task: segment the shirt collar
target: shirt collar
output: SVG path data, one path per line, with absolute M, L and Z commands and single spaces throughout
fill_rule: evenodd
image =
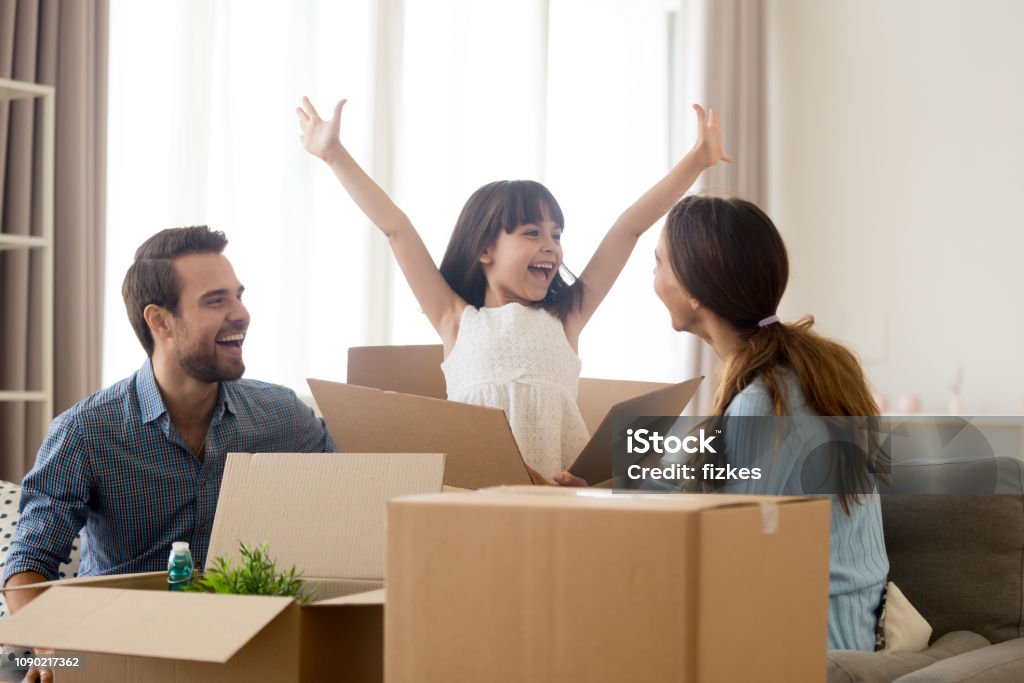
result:
M 136 374 L 137 380 L 137 390 L 140 408 L 144 424 L 157 420 L 167 412 L 152 369 L 152 358 L 148 358 Z
M 219 420 L 224 414 L 229 413 L 237 416 L 235 391 L 236 392 L 235 382 L 231 381 L 224 381 L 220 383 L 217 408 L 214 413 L 214 419 Z
M 153 372 L 151 359 L 147 359 L 136 375 L 137 381 L 139 405 L 144 423 L 149 423 L 162 417 L 167 411 Z M 214 410 L 213 420 L 218 422 L 226 412 L 237 415 L 235 394 L 234 382 L 221 382 L 219 386 L 218 400 Z

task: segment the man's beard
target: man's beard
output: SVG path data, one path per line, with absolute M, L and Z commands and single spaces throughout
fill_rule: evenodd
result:
M 239 358 L 237 364 L 224 368 L 218 366 L 217 357 L 217 352 L 215 347 L 207 351 L 197 350 L 185 351 L 179 344 L 177 352 L 177 359 L 180 366 L 189 376 L 201 382 L 212 383 L 239 379 L 245 372 L 244 362 Z

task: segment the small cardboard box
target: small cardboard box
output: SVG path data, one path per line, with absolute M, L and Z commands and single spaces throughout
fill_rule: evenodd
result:
M 382 677 L 383 591 L 359 593 L 383 586 L 386 501 L 395 496 L 441 490 L 445 457 L 441 454 L 229 454 L 211 535 L 207 567 L 219 556 L 238 559 L 238 542 L 267 543 L 281 570 L 294 565 L 317 591 L 316 601 L 303 607 L 290 598 L 168 592 L 166 572 L 58 581 L 18 613 L 0 623 L 0 641 L 85 654 L 83 668 L 59 670 L 59 681 L 144 681 L 185 683 L 209 681 L 380 681 Z
M 448 454 L 445 485 L 471 489 L 500 485 L 530 484 L 530 479 L 503 411 L 444 400 L 446 393 L 443 374 L 440 369 L 443 348 L 439 345 L 358 347 L 349 349 L 348 384 L 312 379 L 307 381 L 327 424 L 342 452 L 373 452 L 436 451 Z M 588 379 L 581 379 L 578 404 L 592 438 L 571 470 L 594 485 L 611 478 L 611 415 L 678 415 L 696 391 L 700 378 L 679 384 Z
M 825 680 L 829 567 L 830 501 L 821 499 L 714 495 L 623 494 L 530 487 L 526 491 L 487 491 L 406 497 L 389 502 L 385 672 L 388 683 L 485 680 L 490 682 L 663 681 L 711 683 L 821 681 Z

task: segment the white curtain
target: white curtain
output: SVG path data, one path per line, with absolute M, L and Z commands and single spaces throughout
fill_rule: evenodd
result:
M 497 179 L 528 178 L 543 181 L 561 204 L 567 225 L 563 239 L 566 265 L 578 275 L 617 215 L 669 169 L 679 155 L 669 148 L 668 80 L 670 15 L 663 0 L 526 0 L 522 2 L 451 0 L 426 4 L 408 3 L 405 26 L 404 105 L 397 153 L 399 172 L 394 194 L 418 227 L 439 261 L 461 206 L 476 187 Z M 586 376 L 669 381 L 684 378 L 689 359 L 679 356 L 667 314 L 653 292 L 651 271 L 659 224 L 644 237 L 618 282 L 583 334 L 579 346 Z M 396 268 L 394 283 L 394 342 L 433 343 L 437 340 Z
M 346 110 L 343 135 L 355 154 L 372 165 L 378 27 L 376 5 L 368 0 L 337 2 L 283 2 L 279 0 L 183 0 L 163 1 L 113 0 L 111 9 L 109 215 L 104 383 L 115 381 L 135 370 L 146 356 L 127 323 L 119 287 L 136 247 L 147 237 L 165 227 L 205 224 L 224 231 L 230 240 L 227 253 L 244 285 L 252 322 L 246 344 L 247 376 L 284 383 L 304 394 L 306 376 L 344 377 L 346 347 L 367 341 L 370 281 L 368 258 L 370 231 L 360 213 L 340 195 L 335 179 L 301 149 L 294 109 L 306 93 L 328 111 L 335 100 L 346 95 L 356 105 Z
M 225 231 L 231 241 L 227 252 L 247 289 L 246 300 L 253 317 L 246 349 L 248 376 L 286 384 L 305 394 L 305 377 L 345 378 L 345 348 L 366 343 L 436 343 L 437 339 L 393 263 L 385 241 L 361 216 L 326 169 L 300 149 L 293 110 L 301 94 L 309 94 L 324 112 L 340 97 L 348 97 L 341 137 L 354 155 L 408 213 L 439 261 L 461 206 L 476 187 L 500 178 L 532 178 L 548 184 L 566 215 L 566 264 L 578 274 L 617 215 L 665 172 L 693 142 L 691 111 L 670 111 L 670 39 L 674 19 L 663 0 L 372 0 L 322 1 L 182 0 L 154 2 L 112 0 L 108 285 L 104 381 L 108 383 L 132 372 L 145 357 L 125 319 L 118 288 L 136 246 L 163 227 L 204 223 Z M 646 237 L 580 341 L 585 375 L 669 381 L 692 376 L 692 361 L 650 285 L 658 225 Z M 682 127 L 669 141 L 677 119 Z

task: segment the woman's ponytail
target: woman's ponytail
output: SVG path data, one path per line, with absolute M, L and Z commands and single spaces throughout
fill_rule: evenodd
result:
M 852 430 L 860 448 L 839 456 L 837 467 L 840 500 L 844 509 L 858 500 L 858 492 L 870 490 L 870 478 L 877 466 L 877 431 L 859 421 L 839 418 L 876 418 L 878 411 L 857 358 L 846 347 L 813 331 L 814 318 L 808 315 L 793 323 L 779 322 L 775 314 L 788 280 L 788 258 L 782 238 L 768 216 L 753 204 L 737 198 L 690 196 L 678 203 L 669 214 L 665 229 L 669 261 L 677 280 L 692 296 L 739 331 L 743 340 L 739 347 L 723 364 L 711 414 L 712 420 L 720 420 L 729 404 L 756 379 L 762 381 L 778 417 L 787 414 L 787 376 L 796 380 L 810 409 L 824 418 L 831 431 L 843 431 L 842 439 L 848 439 Z

